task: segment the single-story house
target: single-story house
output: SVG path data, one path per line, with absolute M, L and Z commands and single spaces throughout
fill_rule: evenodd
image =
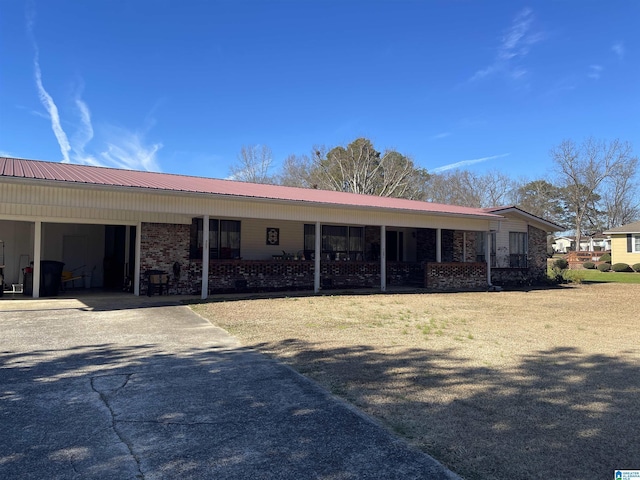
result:
M 591 236 L 581 236 L 580 243 L 580 247 L 579 251 L 588 251 L 592 252 L 597 251 L 609 251 L 611 248 L 611 237 L 603 233 L 598 233 Z M 576 251 L 576 236 L 558 236 L 554 238 L 553 248 L 556 253 L 567 253 L 570 251 Z
M 388 285 L 410 285 L 436 291 L 487 288 L 493 284 L 534 283 L 546 275 L 546 240 L 548 232 L 559 231 L 562 227 L 512 206 L 483 209 L 430 203 L 420 201 L 178 175 L 0 157 L 0 235 L 4 248 L 4 285 L 25 284 L 25 290 L 35 298 L 41 294 L 43 274 L 50 271 L 49 263 L 62 262 L 66 278 L 81 279 L 79 285 L 131 291 L 135 295 L 147 293 L 149 276 L 159 270 L 168 280 L 169 293 L 208 295 L 217 292 L 244 290 L 326 289 L 372 287 L 385 291 Z
M 619 263 L 625 263 L 629 265 L 640 263 L 640 220 L 623 226 L 610 229 L 604 233 L 611 236 L 611 258 L 612 264 Z

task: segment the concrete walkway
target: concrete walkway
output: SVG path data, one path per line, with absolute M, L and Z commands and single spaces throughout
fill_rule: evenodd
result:
M 176 302 L 177 297 L 139 297 L 117 295 L 76 299 L 7 300 L 0 303 L 0 478 L 5 479 L 273 479 L 453 479 L 458 478 L 431 458 L 407 446 L 366 417 L 290 369 L 255 352 L 242 348 L 234 338 Z

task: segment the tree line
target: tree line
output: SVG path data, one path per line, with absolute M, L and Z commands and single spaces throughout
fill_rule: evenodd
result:
M 231 178 L 242 181 L 321 189 L 410 199 L 479 208 L 508 205 L 515 205 L 532 214 L 564 226 L 569 230 L 574 230 L 576 237 L 590 235 L 640 219 L 640 203 L 638 173 L 638 159 L 629 143 L 618 140 L 607 141 L 588 138 L 579 143 L 566 139 L 548 152 L 555 168 L 548 178 L 516 179 L 495 170 L 481 174 L 462 169 L 433 174 L 417 166 L 411 158 L 395 150 L 377 151 L 369 139 L 359 138 L 345 146 L 328 147 L 314 147 L 309 155 L 291 155 L 286 158 L 278 172 L 272 172 L 273 158 L 271 150 L 265 145 L 243 146 L 236 162 L 230 168 Z

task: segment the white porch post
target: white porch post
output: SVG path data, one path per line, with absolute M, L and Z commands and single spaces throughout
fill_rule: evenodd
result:
M 124 262 L 125 270 L 125 274 L 128 275 L 129 271 L 129 262 L 131 245 L 130 244 L 130 226 L 126 224 L 125 229 L 125 249 L 124 256 L 125 260 Z
M 134 295 L 139 296 L 140 294 L 140 285 L 141 263 L 141 238 L 142 222 L 138 222 L 136 226 L 135 250 L 134 271 Z
M 202 276 L 201 299 L 206 299 L 208 295 L 208 287 L 209 265 L 209 216 L 205 215 L 203 218 L 203 241 L 202 264 Z
M 386 226 L 382 225 L 380 228 L 380 234 L 381 238 L 380 245 L 380 263 L 380 288 L 382 292 L 386 292 Z
M 321 259 L 321 226 L 320 222 L 316 222 L 315 226 L 314 247 L 314 293 L 318 293 L 320 291 L 320 287 L 321 273 L 320 269 Z
M 436 262 L 441 264 L 442 260 L 442 241 L 441 228 L 437 228 L 436 231 Z
M 491 277 L 491 240 L 492 234 L 491 236 L 491 231 L 486 232 L 487 238 L 485 249 L 486 250 L 485 254 L 487 266 L 487 278 L 488 286 L 490 287 L 492 286 Z
M 42 221 L 35 221 L 34 238 L 34 257 L 32 277 L 32 294 L 33 298 L 40 298 L 40 282 L 41 270 L 40 266 L 41 258 L 42 234 Z

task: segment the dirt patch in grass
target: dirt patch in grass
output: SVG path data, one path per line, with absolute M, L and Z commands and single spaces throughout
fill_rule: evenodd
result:
M 276 357 L 379 420 L 395 432 L 468 479 L 537 479 L 560 478 L 582 479 L 611 478 L 615 469 L 640 469 L 640 449 L 636 432 L 640 431 L 640 319 L 639 311 L 640 285 L 600 284 L 521 292 L 345 296 L 319 296 L 212 303 L 193 306 L 196 311 L 241 339 L 242 343 Z

